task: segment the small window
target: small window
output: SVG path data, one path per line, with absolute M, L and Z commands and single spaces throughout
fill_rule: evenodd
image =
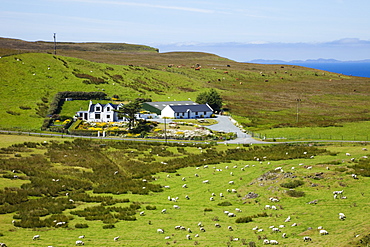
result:
M 95 115 L 95 119 L 100 119 L 101 118 L 101 114 L 100 113 L 96 113 Z
M 108 106 L 107 111 L 110 111 L 110 107 L 109 108 Z
M 107 119 L 111 118 L 110 117 L 110 115 L 107 115 Z
M 100 107 L 96 107 L 96 111 L 100 111 Z

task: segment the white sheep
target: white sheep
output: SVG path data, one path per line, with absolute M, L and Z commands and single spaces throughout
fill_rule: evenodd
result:
M 312 241 L 312 239 L 310 237 L 306 236 L 304 236 L 303 239 L 304 242 Z
M 143 211 L 141 211 L 140 214 L 140 216 L 145 216 L 145 212 Z
M 166 213 L 166 209 L 162 209 L 161 213 L 164 213 L 162 214 Z
M 280 229 L 276 227 L 274 227 L 273 229 L 272 227 L 272 232 L 280 232 Z
M 285 220 L 284 222 L 288 222 L 292 219 L 291 218 L 289 215 Z
M 270 241 L 266 239 L 264 239 L 263 242 L 264 245 L 270 244 Z
M 77 238 L 82 239 L 86 238 L 85 237 L 85 235 L 81 235 Z
M 188 188 L 187 185 L 188 184 L 184 184 L 183 186 L 182 184 L 182 188 Z
M 320 235 L 327 235 L 328 233 L 326 230 L 322 229 L 319 231 Z
M 280 243 L 276 240 L 270 240 L 270 244 L 273 245 L 277 245 Z
M 74 243 L 76 243 L 76 245 L 80 245 L 80 246 L 84 245 L 84 242 L 82 240 L 78 240 Z
M 115 236 L 113 240 L 115 241 L 118 241 L 120 237 L 121 236 L 117 236 L 116 238 Z
M 234 184 L 234 181 L 229 181 L 229 184 Z
M 40 239 L 40 235 L 34 235 L 32 239 L 35 240 L 39 240 Z
M 160 228 L 158 230 L 157 228 L 157 233 L 163 234 L 164 232 L 164 230 Z
M 209 184 L 209 180 L 204 180 L 203 183 L 205 184 Z
M 192 239 L 190 235 L 188 234 L 187 233 L 186 237 L 189 241 L 190 240 Z
M 228 226 L 228 230 L 230 231 L 234 231 L 233 230 L 232 226 Z
M 176 209 L 180 209 L 180 206 L 176 205 L 173 205 L 173 208 Z
M 228 216 L 229 217 L 235 217 L 237 216 L 233 213 L 229 213 Z
M 210 197 L 210 201 L 214 201 L 214 197 Z
M 285 234 L 284 232 L 282 235 L 282 238 L 286 238 L 287 236 L 286 232 Z

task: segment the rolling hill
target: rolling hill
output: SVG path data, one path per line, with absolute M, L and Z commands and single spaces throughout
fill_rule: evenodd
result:
M 53 55 L 53 42 L 30 42 L 8 39 L 0 39 L 0 68 L 2 89 L 0 93 L 1 117 L 0 127 L 8 129 L 18 128 L 28 130 L 35 130 L 39 129 L 45 116 L 45 109 L 58 91 L 104 91 L 108 96 L 119 95 L 122 101 L 128 101 L 137 98 L 150 98 L 154 101 L 195 99 L 200 92 L 213 88 L 219 91 L 224 101 L 224 107 L 242 124 L 250 130 L 259 131 L 272 128 L 293 127 L 314 127 L 339 126 L 343 123 L 370 120 L 369 104 L 370 88 L 370 78 L 352 77 L 298 66 L 286 65 L 268 65 L 237 62 L 211 54 L 195 52 L 180 52 L 160 53 L 154 48 L 139 45 L 92 43 L 58 43 L 57 55 Z M 81 75 L 97 78 L 99 82 L 89 82 Z M 193 70 L 197 64 L 201 66 L 201 70 Z M 299 119 L 297 122 L 297 110 L 299 106 Z M 298 106 L 296 99 L 300 99 Z

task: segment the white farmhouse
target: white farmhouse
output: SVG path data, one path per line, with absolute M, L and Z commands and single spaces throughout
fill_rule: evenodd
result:
M 167 118 L 178 119 L 182 119 L 203 118 L 209 118 L 211 117 L 213 113 L 213 109 L 207 104 L 198 104 L 196 105 L 167 105 L 161 112 L 161 116 L 162 118 L 166 117 Z
M 83 120 L 91 122 L 115 122 L 122 121 L 126 120 L 123 118 L 119 118 L 117 113 L 116 110 L 117 110 L 124 105 L 122 103 L 118 104 L 114 104 L 110 103 L 106 104 L 100 104 L 102 103 L 93 104 L 91 100 L 87 111 L 78 111 L 75 116 Z

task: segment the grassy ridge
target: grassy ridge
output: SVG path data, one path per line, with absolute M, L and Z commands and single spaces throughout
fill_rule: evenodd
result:
M 71 44 L 67 47 L 61 46 L 57 56 L 39 53 L 34 53 L 6 56 L 0 59 L 1 85 L 5 85 L 0 93 L 2 110 L 0 110 L 1 128 L 39 129 L 43 120 L 40 117 L 55 93 L 61 91 L 104 91 L 110 96 L 117 93 L 124 102 L 137 98 L 151 98 L 155 101 L 182 100 L 195 99 L 199 92 L 212 88 L 218 89 L 223 98 L 225 107 L 245 128 L 257 132 L 273 128 L 285 128 L 288 132 L 290 127 L 307 127 L 348 126 L 342 123 L 365 121 L 370 120 L 369 109 L 370 84 L 368 78 L 353 77 L 290 65 L 267 65 L 238 63 L 212 54 L 189 52 L 162 53 L 133 51 L 120 52 L 119 44 L 89 44 L 89 52 L 77 48 L 81 44 Z M 86 75 L 94 77 L 100 84 L 86 84 Z M 201 70 L 197 71 L 191 68 L 197 64 L 201 64 Z M 29 48 L 25 44 L 22 51 L 36 51 Z M 81 108 L 81 104 L 76 104 L 75 112 Z M 297 107 L 299 111 L 299 118 L 297 122 Z M 342 127 L 347 132 L 351 132 L 346 127 Z M 4 50 L 5 54 L 10 54 L 8 50 Z M 72 108 L 66 112 L 74 112 Z M 297 106 L 297 99 L 301 100 Z
M 116 199 L 128 199 L 132 202 L 138 202 L 141 208 L 136 210 L 136 221 L 121 221 L 114 223 L 115 229 L 102 229 L 104 224 L 100 221 L 92 221 L 73 215 L 66 228 L 42 228 L 34 230 L 15 227 L 11 223 L 13 214 L 0 214 L 0 233 L 4 234 L 0 240 L 10 246 L 73 246 L 79 235 L 86 235 L 84 241 L 86 246 L 163 246 L 167 244 L 178 246 L 241 246 L 245 243 L 253 242 L 262 247 L 262 238 L 277 239 L 281 245 L 294 246 L 353 246 L 368 233 L 369 219 L 367 212 L 370 206 L 366 191 L 370 182 L 369 178 L 361 176 L 356 180 L 351 177 L 352 167 L 357 161 L 351 163 L 350 158 L 358 159 L 370 153 L 362 149 L 370 147 L 356 144 L 347 144 L 323 146 L 317 150 L 313 147 L 297 146 L 280 146 L 263 149 L 254 146 L 250 148 L 241 146 L 177 146 L 137 144 L 121 146 L 113 142 L 77 142 L 81 149 L 76 146 L 71 150 L 72 142 L 55 147 L 55 143 L 47 146 L 30 149 L 31 153 L 40 150 L 48 150 L 44 157 L 53 157 L 44 172 L 59 170 L 58 175 L 65 183 L 66 175 L 71 178 L 77 175 L 85 179 L 90 179 L 96 168 L 94 164 L 105 163 L 108 173 L 113 172 L 112 165 L 118 167 L 120 173 L 130 174 L 142 168 L 128 165 L 150 155 L 147 165 L 148 169 L 157 162 L 164 162 L 170 164 L 181 164 L 179 159 L 207 153 L 214 153 L 214 165 L 211 159 L 207 161 L 208 169 L 201 164 L 197 169 L 191 161 L 188 166 L 171 173 L 163 172 L 152 174 L 157 179 L 148 183 L 170 186 L 162 192 L 155 193 L 151 192 L 147 195 L 133 194 L 93 194 L 87 191 L 90 195 L 112 196 Z M 297 198 L 289 197 L 286 193 L 287 189 L 279 185 L 295 180 L 304 181 L 296 190 L 305 192 L 305 196 Z M 65 210 L 63 214 L 69 216 L 71 212 L 100 204 L 74 200 L 77 208 Z M 236 218 L 256 215 L 266 213 L 268 217 L 255 217 L 251 223 L 239 224 L 235 223 Z M 12 172 L 5 166 L 7 157 L 14 157 L 14 152 L 2 156 L 1 170 L 3 175 Z M 188 232 L 173 229 L 177 224 L 192 229 L 192 240 L 185 239 Z M 333 190 L 343 190 L 348 199 L 333 199 Z M 116 177 L 102 175 L 95 183 L 107 183 Z M 1 185 L 9 181 L 7 187 L 20 187 L 10 179 L 0 178 Z M 268 226 L 286 225 L 279 233 L 272 233 Z M 323 226 L 330 234 L 325 236 L 319 236 L 317 226 Z M 235 160 L 216 162 L 223 152 L 223 157 L 235 157 Z M 76 223 L 89 224 L 89 229 L 78 229 L 74 227 Z M 224 209 L 234 213 L 238 216 L 232 219 L 223 214 Z M 252 199 L 243 198 L 251 191 L 259 196 Z M 348 217 L 345 221 L 340 221 L 337 216 L 340 211 Z M 92 162 L 88 155 L 92 148 L 97 154 Z M 316 153 L 315 159 L 304 158 L 303 150 L 308 151 L 307 157 Z M 201 232 L 197 225 L 201 220 L 207 232 Z M 41 241 L 31 241 L 34 234 L 41 234 Z M 303 236 L 309 236 L 314 240 L 305 244 L 302 239 Z M 278 210 L 265 209 L 265 205 L 275 205 Z M 256 233 L 251 229 L 257 226 L 265 231 Z M 178 202 L 168 201 L 167 196 L 174 198 L 179 196 Z M 219 206 L 218 204 L 225 201 L 230 202 L 231 206 Z M 159 228 L 163 228 L 166 234 L 159 234 L 155 231 Z M 270 202 L 269 197 L 279 198 L 280 202 Z M 246 151 L 242 159 L 236 158 L 238 153 Z M 238 193 L 228 193 L 226 189 L 236 189 Z M 254 160 L 252 155 L 258 155 L 263 161 Z M 19 171 L 26 171 L 30 168 L 18 166 Z M 98 144 L 106 144 L 105 148 L 97 150 Z M 156 210 L 147 210 L 146 206 L 155 206 Z M 281 167 L 285 172 L 275 171 L 275 167 Z M 214 201 L 209 200 L 213 193 L 217 194 Z M 287 233 L 288 239 L 280 237 L 283 232 Z M 57 198 L 65 198 L 65 193 L 60 193 Z M 290 222 L 283 222 L 288 216 L 292 217 Z M 117 243 L 112 240 L 117 236 L 121 237 Z M 317 204 L 306 204 L 314 200 L 318 200 Z M 128 206 L 124 202 L 113 206 Z M 160 213 L 163 208 L 168 209 L 166 214 Z M 145 216 L 139 216 L 139 211 L 145 211 Z M 231 237 L 241 239 L 238 241 L 230 241 Z M 215 228 L 214 223 L 220 224 L 222 228 Z M 233 231 L 226 230 L 229 225 L 233 227 Z M 209 185 L 201 182 L 205 180 L 210 180 Z M 79 175 L 72 170 L 81 169 Z M 172 205 L 178 205 L 181 209 L 174 209 Z M 16 152 L 24 156 L 28 152 Z M 164 154 L 171 151 L 171 157 Z M 189 200 L 185 200 L 185 195 L 190 196 Z M 301 158 L 291 158 L 302 154 Z M 200 238 L 195 238 L 194 234 L 199 234 Z M 75 191 L 70 190 L 71 198 Z M 170 235 L 169 241 L 163 238 Z M 218 196 L 222 191 L 224 198 Z M 345 156 L 348 151 L 352 156 Z M 236 212 L 237 207 L 243 212 Z M 186 183 L 187 189 L 181 186 Z M 305 169 L 311 165 L 313 169 Z M 80 151 L 86 148 L 86 153 Z M 162 169 L 167 169 L 164 163 Z M 250 161 L 246 157 L 252 156 Z M 22 161 L 18 157 L 19 165 Z M 232 185 L 228 181 L 235 181 Z M 291 227 L 294 222 L 297 226 Z M 358 233 L 361 237 L 355 238 Z

